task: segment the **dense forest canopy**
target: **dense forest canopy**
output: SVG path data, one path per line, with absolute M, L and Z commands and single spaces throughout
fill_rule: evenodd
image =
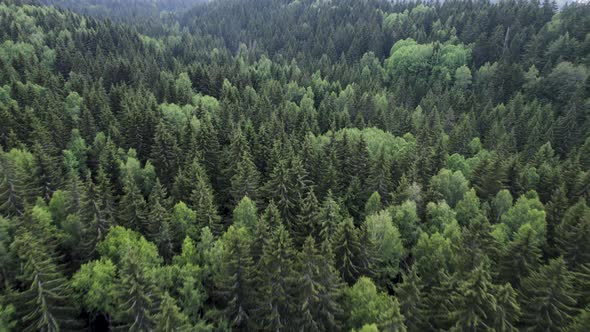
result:
M 135 331 L 589 331 L 590 323 L 590 4 L 574 3 L 559 7 L 550 1 L 497 1 L 394 2 L 383 0 L 271 0 L 157 1 L 65 0 L 53 1 L 5 0 L 0 5 L 0 331 L 116 330 Z

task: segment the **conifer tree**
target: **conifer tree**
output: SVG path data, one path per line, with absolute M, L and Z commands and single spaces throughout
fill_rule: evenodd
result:
M 297 216 L 295 226 L 291 233 L 294 237 L 294 241 L 297 247 L 301 247 L 306 239 L 309 235 L 319 237 L 320 227 L 320 212 L 319 203 L 312 189 L 306 195 L 301 202 L 300 211 Z
M 495 295 L 497 303 L 496 311 L 493 317 L 493 329 L 496 331 L 501 331 L 505 332 L 518 331 L 516 326 L 521 314 L 521 310 L 517 300 L 517 293 L 510 284 L 496 286 L 496 291 Z
M 237 164 L 236 172 L 231 179 L 231 196 L 234 202 L 238 202 L 245 196 L 247 196 L 257 204 L 260 197 L 259 191 L 260 185 L 260 175 L 249 153 L 244 152 L 241 160 Z
M 549 261 L 547 265 L 542 266 L 538 271 L 533 271 L 530 276 L 522 281 L 522 289 L 521 306 L 523 315 L 521 320 L 524 326 L 532 330 L 538 330 L 559 331 L 568 326 L 576 312 L 575 306 L 576 302 L 573 296 L 573 275 L 566 269 L 566 264 L 563 258 L 557 258 Z
M 499 261 L 499 276 L 502 281 L 508 282 L 514 286 L 519 286 L 522 279 L 527 277 L 530 273 L 538 268 L 541 260 L 541 251 L 536 240 L 534 231 L 530 226 L 526 225 L 521 227 L 513 240 L 509 242 Z
M 316 243 L 313 237 L 309 236 L 306 240 L 301 251 L 297 256 L 297 275 L 296 286 L 297 302 L 296 314 L 297 320 L 296 324 L 304 331 L 336 331 L 340 327 L 338 319 L 341 314 L 341 308 L 338 300 L 339 296 L 340 280 L 336 271 L 333 265 L 333 258 L 328 246 L 321 251 L 316 248 Z
M 158 308 L 159 298 L 161 294 L 150 274 L 148 274 L 145 266 L 142 266 L 142 258 L 138 257 L 141 254 L 136 250 L 132 250 L 125 252 L 121 260 L 121 276 L 120 293 L 123 294 L 119 299 L 116 305 L 116 314 L 115 316 L 117 328 L 129 331 L 144 331 L 153 329 L 155 324 L 154 316 Z
M 257 211 L 255 203 L 248 197 L 245 195 L 233 211 L 233 224 L 237 227 L 243 227 L 247 229 L 252 235 L 255 231 L 257 220 Z
M 361 247 L 359 232 L 355 227 L 351 219 L 349 218 L 343 221 L 339 224 L 331 242 L 332 244 L 335 256 L 335 267 L 339 270 L 341 278 L 351 286 L 356 280 L 362 273 L 362 266 L 359 265 L 363 249 Z
M 395 293 L 400 302 L 400 312 L 404 317 L 405 324 L 409 332 L 422 331 L 426 329 L 426 303 L 423 292 L 423 285 L 420 276 L 413 270 L 403 276 L 403 282 L 396 284 Z
M 12 244 L 11 249 L 21 262 L 22 266 L 21 274 L 17 277 L 22 287 L 22 291 L 13 293 L 13 300 L 16 306 L 18 318 L 18 330 L 25 331 L 55 331 L 73 329 L 80 325 L 76 322 L 77 312 L 71 301 L 68 281 L 59 270 L 56 264 L 56 258 L 52 253 L 52 249 L 39 242 L 37 237 L 28 232 L 26 232 L 16 237 Z
M 590 210 L 584 201 L 580 200 L 579 202 L 568 209 L 562 221 L 556 229 L 556 246 L 560 253 L 564 258 L 571 269 L 584 264 L 590 263 L 590 245 L 587 240 L 590 236 Z
M 15 165 L 14 161 L 9 159 L 5 152 L 0 151 L 0 171 L 1 176 L 0 185 L 0 211 L 5 215 L 21 215 L 23 212 L 23 204 L 26 197 L 25 189 L 23 179 L 24 174 L 20 173 L 17 165 Z
M 214 198 L 212 189 L 206 179 L 202 176 L 197 178 L 197 182 L 193 184 L 193 189 L 189 201 L 196 214 L 196 224 L 198 229 L 208 226 L 215 236 L 219 236 L 223 232 L 223 227 Z
M 198 159 L 196 157 L 187 165 L 179 170 L 178 174 L 175 176 L 173 188 L 171 192 L 173 196 L 177 201 L 181 201 L 191 205 L 191 196 L 194 185 L 202 179 L 208 179 L 205 170 Z
M 253 290 L 251 284 L 253 280 L 253 263 L 250 252 L 251 244 L 251 239 L 247 231 L 243 228 L 237 228 L 231 225 L 222 238 L 223 247 L 220 261 L 216 262 L 219 266 L 219 270 L 214 276 L 214 283 L 216 287 L 216 292 L 221 301 L 221 306 L 226 317 L 233 328 L 237 330 L 246 330 L 254 324 L 252 315 L 253 299 Z
M 124 194 L 119 205 L 121 209 L 119 217 L 119 223 L 133 230 L 141 232 L 147 230 L 148 218 L 148 211 L 145 200 L 135 180 L 129 177 L 125 180 L 124 187 Z M 148 235 L 145 232 L 144 235 Z
M 171 189 L 174 177 L 177 173 L 180 166 L 180 159 L 181 153 L 177 138 L 174 134 L 174 132 L 165 122 L 161 121 L 157 126 L 154 136 L 154 143 L 151 150 L 151 159 L 164 186 Z
M 330 241 L 335 233 L 338 226 L 341 222 L 343 218 L 340 205 L 334 199 L 331 191 L 329 191 L 327 195 L 322 204 L 320 212 L 320 219 L 319 240 L 324 241 Z
M 365 205 L 364 212 L 364 216 L 369 216 L 375 214 L 380 211 L 382 207 L 381 198 L 381 197 L 378 192 L 374 192 L 369 198 L 369 199 Z
M 452 300 L 454 309 L 451 315 L 456 321 L 452 331 L 478 331 L 488 329 L 492 326 L 494 317 L 497 309 L 497 301 L 494 295 L 494 286 L 491 282 L 491 277 L 488 269 L 482 264 L 477 267 L 467 275 L 467 278 L 459 284 L 456 295 Z
M 258 320 L 261 329 L 277 331 L 278 330 L 287 329 L 291 326 L 295 310 L 295 305 L 294 290 L 296 278 L 294 269 L 295 258 L 295 254 L 291 240 L 287 231 L 281 224 L 274 231 L 264 245 L 262 255 L 256 269 L 260 287 L 258 291 L 258 301 L 257 310 L 260 316 Z
M 159 312 L 154 315 L 155 329 L 157 331 L 168 332 L 172 332 L 188 330 L 188 318 L 181 312 L 179 308 L 176 304 L 174 298 L 172 297 L 166 292 L 162 297 L 161 302 L 159 306 Z

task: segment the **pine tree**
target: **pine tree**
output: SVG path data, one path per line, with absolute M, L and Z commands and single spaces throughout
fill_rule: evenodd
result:
M 172 187 L 174 176 L 178 171 L 181 164 L 179 156 L 183 155 L 178 144 L 177 137 L 173 135 L 174 132 L 165 122 L 161 121 L 157 126 L 154 137 L 154 143 L 151 150 L 151 159 L 164 186 L 168 188 Z
M 145 200 L 136 182 L 131 178 L 126 178 L 124 185 L 124 191 L 125 193 L 121 199 L 119 206 L 121 207 L 119 218 L 119 224 L 139 232 L 147 230 L 148 218 L 148 211 Z
M 190 201 L 192 192 L 194 185 L 202 179 L 208 179 L 207 175 L 204 168 L 196 157 L 191 163 L 184 167 L 180 169 L 174 180 L 173 188 L 171 192 L 173 196 L 177 201 L 181 201 L 186 203 L 190 205 L 192 202 Z
M 367 179 L 367 184 L 370 190 L 378 193 L 382 198 L 387 199 L 392 188 L 392 179 L 391 166 L 390 162 L 386 157 L 385 152 L 381 149 L 377 158 L 371 166 L 370 168 L 370 172 Z
M 590 303 L 590 264 L 584 264 L 579 266 L 578 266 L 574 272 L 575 280 L 574 284 L 577 298 L 577 302 L 579 307 L 587 307 Z
M 38 188 L 40 194 L 45 200 L 49 200 L 54 191 L 61 186 L 62 180 L 62 171 L 60 168 L 61 163 L 51 154 L 52 147 L 43 146 L 37 141 L 32 147 L 32 151 L 35 162 L 35 172 L 34 177 L 36 181 L 35 187 Z
M 81 208 L 80 213 L 80 220 L 82 224 L 81 236 L 82 242 L 80 257 L 83 261 L 91 260 L 96 254 L 96 245 L 104 239 L 110 227 L 115 224 L 113 214 L 113 198 L 109 184 L 105 174 L 102 170 L 99 170 L 98 179 L 98 184 L 94 184 L 89 175 L 86 181 L 85 191 L 80 199 Z
M 251 250 L 253 259 L 257 264 L 262 255 L 265 242 L 269 239 L 271 235 L 278 227 L 282 225 L 282 221 L 280 215 L 280 213 L 277 208 L 273 201 L 271 201 L 264 212 L 260 217 L 256 223 L 254 231 L 254 239 Z
M 381 198 L 381 197 L 378 192 L 374 192 L 370 197 L 366 204 L 365 205 L 364 212 L 364 216 L 369 216 L 373 214 L 375 214 L 380 211 L 382 207 Z
M 331 191 L 329 191 L 321 206 L 320 215 L 319 219 L 321 224 L 320 223 L 319 236 L 318 241 L 331 241 L 335 233 L 338 226 L 342 222 L 343 218 L 340 205 L 334 199 Z
M 203 117 L 201 126 L 198 135 L 199 149 L 202 153 L 203 160 L 203 164 L 210 179 L 212 185 L 215 190 L 219 190 L 218 183 L 218 178 L 220 174 L 219 166 L 220 164 L 220 158 L 219 154 L 221 150 L 217 129 L 213 125 L 209 115 Z
M 495 314 L 493 316 L 493 329 L 496 331 L 506 332 L 519 331 L 515 326 L 519 320 L 521 313 L 520 307 L 517 301 L 517 293 L 510 284 L 496 286 L 496 290 L 495 295 L 497 303 Z
M 298 202 L 304 197 L 304 193 L 308 190 L 308 183 L 307 174 L 301 162 L 298 158 L 293 158 L 290 163 L 282 159 L 275 167 L 265 187 L 266 196 L 269 201 L 273 199 L 280 212 L 285 225 L 289 229 L 293 229 L 296 222 L 296 217 L 299 211 Z
M 9 159 L 5 152 L 0 150 L 0 172 L 1 176 L 0 185 L 0 211 L 4 215 L 23 215 L 23 204 L 26 197 L 25 189 L 25 185 L 23 181 L 23 175 L 13 161 Z
M 255 230 L 257 222 L 257 211 L 256 206 L 252 200 L 245 195 L 233 211 L 233 224 L 237 227 L 242 227 L 246 228 L 249 232 L 253 234 Z
M 522 289 L 521 305 L 523 316 L 521 322 L 528 328 L 532 330 L 559 331 L 568 326 L 576 312 L 575 306 L 576 302 L 573 296 L 573 275 L 566 269 L 566 264 L 563 258 L 558 258 L 549 261 L 547 265 L 542 266 L 538 271 L 533 271 L 530 276 L 523 280 L 521 291 Z
M 586 332 L 588 328 L 589 325 L 590 327 L 590 307 L 586 307 L 574 320 L 572 324 L 568 327 L 567 331 L 570 332 Z

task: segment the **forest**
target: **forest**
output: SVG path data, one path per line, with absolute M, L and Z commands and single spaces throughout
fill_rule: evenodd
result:
M 546 0 L 449 0 L 445 1 L 329 0 L 1 0 L 0 5 L 0 331 L 354 331 L 358 332 L 485 331 L 587 332 L 590 327 L 590 3 L 560 4 Z

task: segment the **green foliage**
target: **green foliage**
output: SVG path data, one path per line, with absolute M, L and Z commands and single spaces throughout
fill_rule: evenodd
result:
M 385 293 L 378 291 L 376 287 L 370 279 L 362 276 L 354 285 L 345 290 L 344 298 L 345 309 L 349 314 L 346 322 L 348 327 L 358 329 L 365 325 L 376 324 L 379 329 L 392 331 L 407 331 L 404 322 L 404 317 L 401 315 L 398 301 Z
M 233 225 L 239 228 L 244 227 L 253 235 L 257 221 L 257 210 L 255 204 L 245 195 L 233 212 Z
M 445 1 L 438 3 L 371 1 L 263 1 L 139 0 L 128 3 L 112 0 L 8 0 L 0 3 L 0 285 L 0 330 L 44 330 L 226 331 L 230 330 L 381 331 L 447 331 L 586 330 L 590 297 L 590 266 L 588 190 L 590 185 L 589 38 L 590 4 L 555 5 L 548 1 Z
M 395 278 L 399 271 L 399 265 L 404 253 L 404 249 L 399 230 L 393 225 L 391 217 L 387 210 L 384 210 L 379 213 L 368 216 L 365 221 L 365 226 L 374 248 L 376 261 L 377 276 L 377 281 L 382 284 L 386 284 Z
M 575 306 L 576 302 L 573 296 L 573 275 L 567 270 L 565 262 L 562 258 L 557 258 L 549 261 L 547 265 L 542 266 L 538 271 L 533 271 L 530 276 L 523 281 L 522 292 L 523 292 L 522 301 L 523 322 L 529 329 L 547 329 L 550 331 L 559 331 L 568 326 L 576 312 Z
M 442 169 L 436 176 L 432 177 L 430 184 L 432 190 L 440 194 L 445 201 L 452 207 L 455 207 L 458 202 L 462 199 L 464 195 L 469 189 L 468 182 L 460 171 L 455 171 L 454 173 L 446 169 Z

